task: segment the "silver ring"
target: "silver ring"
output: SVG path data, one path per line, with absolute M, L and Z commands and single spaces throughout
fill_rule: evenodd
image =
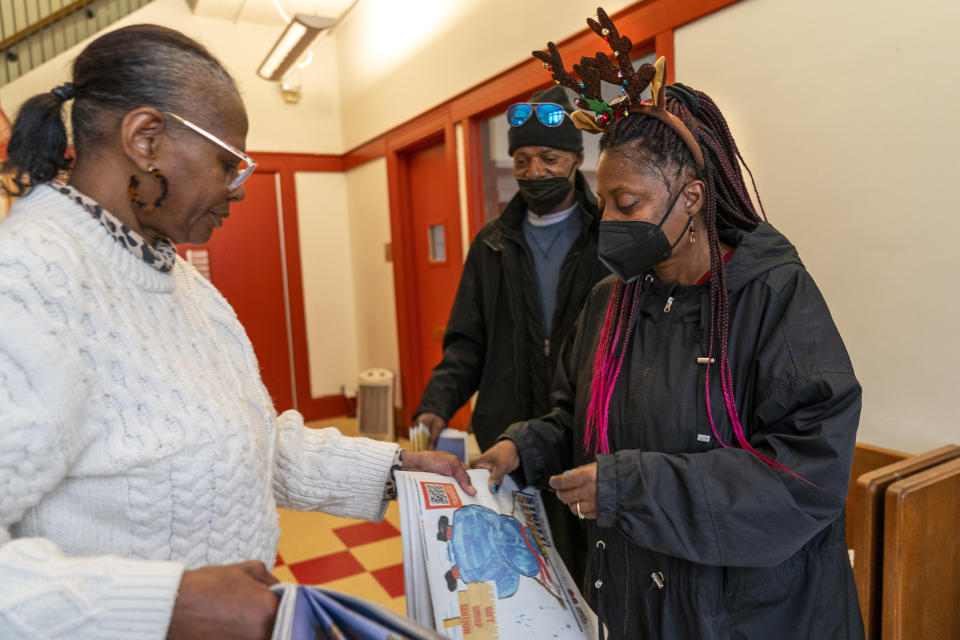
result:
M 581 511 L 580 506 L 580 502 L 579 500 L 576 504 L 576 508 L 578 517 L 583 521 L 584 517 Z

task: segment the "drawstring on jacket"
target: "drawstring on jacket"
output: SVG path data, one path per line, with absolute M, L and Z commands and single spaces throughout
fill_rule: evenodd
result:
M 598 636 L 599 640 L 605 640 L 604 628 L 602 595 L 603 577 L 604 553 L 606 546 L 604 541 L 601 539 L 596 541 L 597 557 L 597 570 L 595 580 L 593 585 L 596 593 L 598 632 Z

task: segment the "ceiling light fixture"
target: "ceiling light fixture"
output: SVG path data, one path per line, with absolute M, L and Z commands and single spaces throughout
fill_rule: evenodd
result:
M 273 81 L 280 81 L 301 58 L 320 33 L 336 24 L 337 20 L 329 18 L 304 14 L 296 14 L 288 24 L 278 40 L 266 57 L 257 72 L 260 77 Z

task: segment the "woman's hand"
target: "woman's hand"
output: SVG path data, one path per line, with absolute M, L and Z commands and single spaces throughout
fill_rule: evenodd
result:
M 271 636 L 279 602 L 279 597 L 268 588 L 279 581 L 267 571 L 263 563 L 256 559 L 238 564 L 202 567 L 194 570 L 184 571 L 174 606 L 167 637 L 171 640 L 187 640 L 213 638 L 236 640 L 267 640 Z
M 476 490 L 473 486 L 467 473 L 467 467 L 458 457 L 450 453 L 441 451 L 420 451 L 416 452 L 407 450 L 403 452 L 401 469 L 405 471 L 426 471 L 454 477 L 465 492 L 472 496 L 476 494 Z
M 490 470 L 489 487 L 491 492 L 496 493 L 499 489 L 503 476 L 512 472 L 518 468 L 520 463 L 519 453 L 515 443 L 510 440 L 506 439 L 496 443 L 480 456 L 473 464 L 472 468 L 484 468 Z
M 597 516 L 597 463 L 593 462 L 551 477 L 549 481 L 550 487 L 554 489 L 559 499 L 566 504 L 573 514 L 582 519 L 589 518 L 594 520 Z

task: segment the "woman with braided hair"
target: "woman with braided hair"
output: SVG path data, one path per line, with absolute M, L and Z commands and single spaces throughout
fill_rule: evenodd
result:
M 562 355 L 554 385 L 554 410 L 542 418 L 515 424 L 476 464 L 491 469 L 491 484 L 511 472 L 528 484 L 552 489 L 589 527 L 590 545 L 586 589 L 594 607 L 613 638 L 859 638 L 863 631 L 844 535 L 844 507 L 862 395 L 842 341 L 820 292 L 789 241 L 757 213 L 740 170 L 741 155 L 719 108 L 706 94 L 677 84 L 661 92 L 660 114 L 647 105 L 618 114 L 602 133 L 597 190 L 603 212 L 598 252 L 614 275 L 596 285 L 581 314 L 577 335 Z

